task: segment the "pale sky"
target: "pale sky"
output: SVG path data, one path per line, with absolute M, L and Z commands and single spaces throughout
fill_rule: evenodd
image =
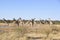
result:
M 49 18 L 53 19 L 60 20 L 60 0 L 0 0 L 0 19 L 4 18 L 9 19 L 16 18 L 16 19 L 20 17 L 24 19 L 29 19 L 34 18 L 41 19 L 39 18 L 45 19 Z

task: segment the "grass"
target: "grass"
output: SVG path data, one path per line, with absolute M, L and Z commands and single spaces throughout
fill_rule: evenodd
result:
M 34 27 L 31 28 L 30 27 L 19 27 L 14 29 L 14 31 L 10 31 L 10 32 L 0 32 L 0 40 L 25 40 L 26 39 L 25 34 L 30 32 L 30 33 L 42 33 L 47 35 L 47 38 L 51 38 L 51 37 L 54 37 L 54 33 L 52 33 L 54 30 L 52 31 L 53 26 L 51 27 L 49 25 L 47 26 L 46 25 L 40 25 L 40 27 L 36 29 L 34 29 Z M 56 35 L 58 35 L 58 33 L 60 33 L 60 31 L 58 31 Z M 52 35 L 50 36 L 50 35 Z M 59 34 L 60 35 L 60 34 Z M 58 37 L 58 36 L 57 36 Z

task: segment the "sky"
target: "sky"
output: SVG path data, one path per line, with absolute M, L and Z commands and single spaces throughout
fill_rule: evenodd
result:
M 50 18 L 54 20 L 60 20 L 60 0 L 0 0 L 0 19 L 4 18 L 7 19 L 11 19 L 15 18 L 18 19 L 20 17 L 23 19 L 29 19 L 33 18 L 40 19 L 46 19 Z

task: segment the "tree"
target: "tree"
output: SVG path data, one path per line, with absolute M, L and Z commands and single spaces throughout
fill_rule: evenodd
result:
M 13 17 L 13 21 L 16 21 L 15 17 L 14 19 Z

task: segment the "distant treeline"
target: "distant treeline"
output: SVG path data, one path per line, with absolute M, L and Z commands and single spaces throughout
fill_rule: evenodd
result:
M 20 17 L 17 21 L 14 17 L 13 20 L 7 20 L 3 18 L 3 20 L 0 20 L 0 23 L 13 23 L 15 21 L 16 22 L 20 22 L 18 21 L 22 19 Z M 48 25 L 49 21 L 50 20 L 35 20 L 36 23 L 40 23 L 41 22 L 43 24 L 47 23 Z M 60 21 L 58 20 L 51 21 L 53 20 L 50 21 L 54 24 L 60 24 Z M 32 20 L 27 20 L 23 19 L 22 21 L 25 23 L 28 21 L 32 22 L 30 21 Z M 33 18 L 33 20 L 34 20 L 34 19 Z
M 58 21 L 51 21 L 55 24 L 60 24 L 60 21 L 56 20 Z

